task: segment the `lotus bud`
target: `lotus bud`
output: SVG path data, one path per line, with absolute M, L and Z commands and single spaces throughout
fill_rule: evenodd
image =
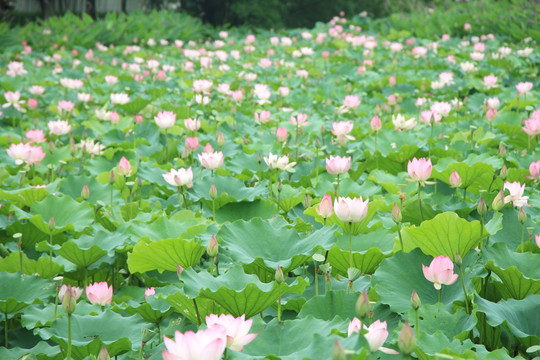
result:
M 502 167 L 499 175 L 503 181 L 506 180 L 508 174 L 508 170 L 506 165 L 502 165 L 504 166 Z
M 316 210 L 319 216 L 326 218 L 330 217 L 333 213 L 333 207 L 331 195 L 325 194 L 318 207 L 316 207 Z
M 336 339 L 334 347 L 332 353 L 332 360 L 346 360 L 347 358 L 345 350 L 340 342 Z
M 286 281 L 285 280 L 284 274 L 280 266 L 278 264 L 275 274 L 275 281 L 279 284 L 280 284 Z
M 87 200 L 88 199 L 90 195 L 90 191 L 88 186 L 89 185 L 85 184 L 82 189 L 81 193 L 81 197 L 83 200 Z
M 366 317 L 369 313 L 371 309 L 369 298 L 367 293 L 366 290 L 363 290 L 356 303 L 355 309 L 360 318 L 362 318 Z
M 304 208 L 308 208 L 310 205 L 310 199 L 308 194 L 306 194 L 306 195 L 303 202 Z
M 477 208 L 477 211 L 479 215 L 483 217 L 487 212 L 487 207 L 485 202 L 483 198 L 482 197 L 479 201 Z
M 416 340 L 414 332 L 409 324 L 408 320 L 403 326 L 400 335 L 398 339 L 398 347 L 402 353 L 408 356 L 413 352 L 416 346 Z
M 111 358 L 107 350 L 106 346 L 103 346 L 100 351 L 96 360 L 111 360 Z
M 492 203 L 492 207 L 493 211 L 499 211 L 503 208 L 504 204 L 504 194 L 502 190 L 496 195 Z
M 521 207 L 518 213 L 518 219 L 521 224 L 523 224 L 525 223 L 527 219 L 527 215 L 524 209 L 524 207 Z
M 225 143 L 224 134 L 218 131 L 216 137 L 217 135 L 217 143 L 219 147 L 223 147 Z
M 179 278 L 184 270 L 184 268 L 179 264 L 177 264 L 177 275 Z
M 114 184 L 115 180 L 115 176 L 114 171 L 111 171 L 109 175 L 109 184 Z
M 380 131 L 382 127 L 382 124 L 380 119 L 378 115 L 375 115 L 371 120 L 370 125 L 372 130 L 378 132 L 376 131 Z
M 455 169 L 450 176 L 449 181 L 451 187 L 456 188 L 460 187 L 462 185 L 462 181 L 460 176 Z
M 282 190 L 282 181 L 280 178 L 280 181 L 279 181 L 277 189 L 277 190 L 279 194 Z
M 219 245 L 216 238 L 215 234 L 214 233 L 211 237 L 209 242 L 207 246 L 207 253 L 210 257 L 214 257 L 218 255 L 219 249 Z
M 421 305 L 421 301 L 416 291 L 414 289 L 411 296 L 411 303 L 412 307 L 414 310 L 418 310 L 419 309 Z
M 259 166 L 262 162 L 262 156 L 259 152 L 258 156 L 258 160 Z
M 48 223 L 48 227 L 49 231 L 51 231 L 52 232 L 55 228 L 55 220 L 53 216 L 51 216 Z
M 455 257 L 455 261 L 454 261 L 455 263 L 458 267 L 462 265 L 462 258 L 459 253 L 456 252 Z
M 402 220 L 402 216 L 401 211 L 399 207 L 396 203 L 394 203 L 391 214 L 392 218 L 392 220 L 396 223 L 400 223 Z
M 215 199 L 217 196 L 217 189 L 215 185 L 216 184 L 212 184 L 209 191 L 209 194 L 212 199 Z
M 504 158 L 507 154 L 506 149 L 503 143 L 501 143 L 498 150 L 499 155 Z

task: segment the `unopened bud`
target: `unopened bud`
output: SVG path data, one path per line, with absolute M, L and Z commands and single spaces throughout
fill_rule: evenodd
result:
M 499 175 L 503 181 L 506 180 L 508 174 L 508 170 L 506 165 L 502 165 L 504 166 L 502 167 Z
M 450 176 L 449 181 L 451 187 L 456 188 L 460 187 L 462 185 L 462 181 L 460 176 L 455 169 Z
M 335 343 L 332 353 L 332 360 L 345 360 L 347 359 L 345 350 L 341 343 L 336 338 Z
M 499 211 L 503 208 L 504 204 L 504 194 L 502 190 L 496 195 L 492 203 L 492 207 L 493 211 Z
M 507 152 L 506 154 L 506 149 L 503 143 L 501 143 L 498 150 L 499 155 L 504 158 L 505 156 L 506 158 Z
M 455 263 L 458 267 L 462 265 L 462 258 L 459 253 L 456 252 L 455 257 Z
M 217 134 L 217 143 L 219 147 L 223 147 L 225 143 L 225 141 L 223 133 L 222 133 L 218 131 Z
M 487 212 L 487 207 L 485 202 L 483 198 L 482 197 L 479 201 L 477 208 L 477 211 L 479 215 L 483 217 Z
M 527 215 L 524 209 L 524 207 L 521 207 L 518 213 L 518 219 L 521 224 L 523 224 L 525 223 L 527 219 Z
M 109 175 L 109 184 L 114 184 L 115 180 L 115 176 L 114 171 L 111 170 L 111 171 Z
M 308 194 L 306 194 L 306 195 L 303 202 L 304 208 L 308 208 L 310 205 L 310 199 Z
M 53 141 L 51 141 L 53 140 L 49 141 L 49 147 L 48 145 L 49 151 L 49 152 L 53 153 L 54 152 L 56 147 L 55 146 Z
M 100 351 L 98 355 L 97 360 L 111 360 L 111 358 L 107 350 L 106 346 L 103 346 Z
M 259 166 L 262 162 L 262 156 L 259 152 L 258 156 L 258 160 Z
M 402 216 L 401 211 L 397 204 L 395 202 L 394 204 L 391 212 L 392 220 L 396 223 L 400 223 L 402 220 Z
M 414 350 L 416 346 L 416 341 L 415 334 L 408 321 L 403 325 L 400 335 L 398 339 L 398 346 L 401 352 L 407 356 L 411 354 Z
M 207 254 L 211 257 L 216 257 L 219 251 L 219 245 L 216 238 L 215 234 L 214 233 L 211 237 L 207 246 Z
M 177 264 L 177 275 L 179 278 L 184 270 L 184 268 L 179 264 Z
M 275 274 L 275 281 L 279 284 L 280 284 L 286 281 L 285 280 L 284 274 L 280 266 L 278 264 Z
M 421 301 L 416 291 L 414 289 L 411 296 L 411 303 L 412 307 L 414 310 L 418 310 L 419 309 L 421 305 Z
M 209 189 L 209 194 L 212 199 L 215 199 L 217 196 L 217 189 L 215 185 L 216 184 L 211 184 L 210 191 Z
M 278 184 L 277 191 L 280 192 L 282 191 L 282 181 L 281 178 Z
M 51 216 L 48 223 L 48 227 L 49 231 L 53 231 L 55 228 L 55 220 L 53 216 Z
M 90 195 L 90 191 L 88 186 L 89 185 L 85 184 L 82 189 L 81 193 L 81 197 L 83 200 L 87 200 L 88 199 Z
M 371 309 L 369 298 L 367 293 L 364 289 L 358 298 L 358 299 L 355 306 L 356 312 L 360 318 L 362 318 L 366 317 L 369 313 Z

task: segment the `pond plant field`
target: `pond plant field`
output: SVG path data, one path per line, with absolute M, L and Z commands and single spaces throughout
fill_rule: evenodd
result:
M 540 167 L 539 140 L 540 128 L 539 53 L 535 38 L 517 39 L 478 31 L 475 22 L 463 23 L 458 32 L 417 39 L 405 31 L 373 32 L 370 18 L 338 16 L 311 29 L 249 32 L 241 29 L 195 31 L 201 24 L 151 34 L 107 18 L 97 27 L 91 18 L 71 16 L 25 27 L 25 38 L 0 48 L 0 293 L 1 359 L 411 359 L 530 359 L 540 356 Z M 115 34 L 113 40 L 99 40 L 103 33 Z

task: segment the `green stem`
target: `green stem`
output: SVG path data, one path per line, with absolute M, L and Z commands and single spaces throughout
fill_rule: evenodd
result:
M 215 199 L 212 199 L 212 206 L 213 220 L 216 221 L 215 206 Z
M 401 233 L 401 223 L 398 223 L 398 233 L 401 246 L 401 249 L 404 253 L 404 248 L 403 241 Z
M 314 279 L 315 277 L 315 291 L 317 297 L 319 295 L 318 282 L 318 268 L 319 267 L 315 266 Z
M 71 315 L 72 314 L 68 313 L 68 341 L 67 354 L 66 359 L 69 360 L 71 359 L 71 351 L 72 343 L 71 324 Z
M 53 321 L 55 321 L 57 316 L 58 299 L 58 293 L 59 289 L 57 286 L 56 290 L 57 289 L 55 298 L 54 315 Z
M 418 340 L 419 336 L 419 320 L 418 309 L 415 310 L 416 320 L 416 324 L 415 328 L 416 332 L 416 337 Z
M 431 157 L 431 149 L 432 145 L 434 138 L 433 140 L 434 126 L 434 122 L 431 122 L 431 131 L 430 135 L 429 146 L 428 157 Z
M 281 322 L 281 288 L 279 283 L 278 285 L 278 308 L 277 313 L 278 319 L 278 323 Z
M 337 174 L 337 183 L 335 193 L 335 194 L 336 199 L 339 195 L 340 180 L 340 176 L 341 175 Z
M 214 258 L 212 255 L 210 258 L 210 264 L 209 271 L 212 276 L 213 274 L 213 268 L 214 262 Z
M 139 351 L 139 360 L 142 360 L 143 358 L 143 351 L 145 344 L 145 343 L 143 340 L 141 343 L 141 347 Z
M 193 299 L 193 302 L 197 318 L 198 326 L 202 325 L 201 324 L 201 320 L 196 299 Z
M 113 189 L 114 185 L 112 184 L 111 183 L 110 196 L 110 205 L 111 211 L 112 213 L 113 201 Z
M 441 303 L 442 303 L 442 285 L 440 291 L 439 289 L 439 293 L 438 302 Z
M 525 225 L 526 224 L 522 223 L 522 227 L 521 244 L 521 252 L 524 252 L 524 237 L 525 229 Z
M 352 222 L 349 222 L 349 256 L 350 268 L 354 267 L 353 266 L 353 262 L 352 247 Z
M 466 289 L 464 279 L 462 268 L 462 264 L 458 265 L 461 280 L 462 288 L 464 293 L 465 299 L 465 307 L 467 314 L 471 314 L 469 307 L 469 303 Z
M 8 332 L 9 328 L 8 323 L 8 316 L 7 311 L 5 314 L 4 312 L 5 318 L 5 323 L 4 327 L 5 337 L 5 347 L 7 350 L 8 346 Z
M 165 128 L 165 157 L 164 162 L 167 162 L 168 158 L 168 142 L 167 131 Z
M 421 194 L 421 185 L 419 181 L 418 184 L 418 202 L 419 206 L 420 214 L 421 221 L 424 221 L 423 211 L 422 207 Z

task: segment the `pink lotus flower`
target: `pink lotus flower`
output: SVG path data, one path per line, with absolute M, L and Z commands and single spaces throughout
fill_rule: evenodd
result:
M 330 157 L 326 159 L 326 168 L 328 173 L 334 175 L 338 175 L 343 174 L 349 171 L 351 164 L 351 157 L 330 156 Z
M 533 86 L 532 82 L 521 82 L 516 85 L 516 89 L 519 97 L 520 96 L 523 95 L 527 93 L 531 90 Z
M 20 98 L 20 91 L 14 91 L 16 92 L 8 91 L 4 93 L 5 100 L 8 102 L 2 105 L 3 108 L 7 108 L 11 106 L 13 106 L 15 109 L 20 111 L 22 109 L 21 104 L 25 104 L 23 100 L 19 100 Z
M 332 125 L 333 129 L 331 131 L 338 139 L 339 144 L 343 146 L 348 138 L 349 141 L 350 140 L 354 140 L 355 138 L 347 134 L 353 129 L 354 124 L 350 121 L 342 121 L 340 122 L 333 122 Z
M 483 81 L 484 87 L 485 85 L 487 89 L 495 88 L 499 86 L 499 85 L 496 84 L 498 79 L 499 78 L 493 75 L 488 75 L 484 77 Z
M 72 111 L 74 107 L 74 103 L 70 101 L 62 100 L 60 101 L 59 102 L 57 108 L 59 112 L 70 112 Z
M 282 127 L 278 127 L 276 131 L 276 137 L 279 142 L 286 142 L 288 137 L 288 133 L 286 128 Z
M 163 129 L 168 129 L 174 126 L 176 119 L 176 115 L 174 112 L 170 111 L 163 111 L 158 113 L 154 118 L 155 121 L 158 126 L 159 127 Z
M 283 97 L 287 97 L 289 95 L 290 91 L 291 90 L 287 87 L 279 87 L 278 90 L 279 95 Z
M 198 131 L 200 129 L 201 123 L 199 119 L 197 118 L 193 119 L 189 118 L 185 119 L 184 120 L 184 124 L 187 129 L 194 132 Z
M 51 133 L 55 135 L 60 136 L 67 134 L 71 130 L 71 126 L 69 125 L 67 121 L 59 120 L 57 121 L 52 121 L 48 122 L 48 127 Z
M 431 176 L 432 168 L 432 164 L 430 159 L 426 160 L 424 157 L 419 159 L 413 158 L 413 161 L 409 160 L 408 165 L 408 172 L 410 177 L 415 181 L 419 181 L 422 186 L 426 185 L 425 184 L 427 179 Z
M 431 263 L 428 267 L 422 264 L 422 268 L 425 278 L 430 281 L 434 283 L 435 289 L 440 290 L 442 284 L 447 285 L 452 285 L 458 279 L 458 275 L 453 273 L 453 269 L 454 265 L 451 259 L 443 255 L 433 258 Z
M 198 154 L 199 161 L 201 162 L 202 166 L 210 170 L 214 170 L 222 166 L 224 161 L 224 156 L 222 152 L 221 151 L 219 152 L 203 152 L 202 154 Z
M 348 336 L 356 332 L 360 332 L 362 328 L 368 332 L 364 336 L 368 343 L 371 352 L 375 352 L 380 350 L 386 353 L 393 354 L 397 353 L 394 350 L 382 347 L 388 336 L 387 325 L 386 321 L 382 322 L 379 320 L 377 320 L 368 327 L 361 323 L 359 319 L 355 317 L 349 324 L 348 331 Z
M 496 109 L 489 108 L 486 113 L 486 120 L 489 121 L 493 121 L 495 118 L 498 112 Z
M 540 235 L 535 235 L 535 241 L 538 247 L 540 248 Z
M 381 130 L 382 128 L 382 124 L 380 119 L 378 115 L 376 115 L 371 119 L 370 124 L 372 130 L 377 132 Z
M 27 161 L 30 155 L 31 147 L 31 145 L 23 143 L 18 143 L 20 144 L 11 144 L 9 148 L 6 150 L 9 157 L 10 157 L 14 160 L 16 165 L 20 165 Z
M 126 177 L 131 175 L 132 171 L 131 165 L 130 164 L 128 160 L 123 155 L 117 167 L 118 171 L 118 174 Z
M 539 134 L 540 134 L 540 114 L 539 112 L 537 116 L 534 115 L 539 111 L 537 110 L 532 114 L 530 119 L 526 120 L 525 121 L 525 127 L 522 127 L 523 131 L 529 135 L 529 136 L 533 137 Z
M 449 181 L 451 187 L 456 188 L 460 187 L 462 185 L 462 181 L 459 175 L 455 169 L 450 176 Z
M 38 103 L 36 99 L 34 98 L 29 98 L 27 104 L 29 109 L 36 109 L 38 107 Z
M 70 292 L 71 297 L 77 300 L 79 299 L 83 292 L 83 289 L 69 285 L 63 284 L 60 289 L 58 293 L 58 297 L 63 303 L 63 300 L 67 292 Z
M 209 328 L 219 326 L 226 329 L 226 337 L 227 341 L 226 346 L 232 350 L 237 351 L 242 351 L 244 346 L 252 341 L 259 334 L 249 334 L 249 331 L 252 325 L 253 319 L 245 320 L 245 315 L 235 318 L 229 314 L 222 314 L 219 316 L 212 314 L 206 317 L 206 323 Z
M 171 169 L 169 173 L 162 174 L 165 181 L 171 185 L 179 187 L 184 185 L 190 188 L 193 186 L 193 174 L 192 169 L 190 166 L 187 170 L 183 168 L 177 169 L 179 170 Z
M 532 161 L 529 167 L 529 171 L 531 175 L 529 178 L 531 179 L 538 180 L 540 179 L 540 159 L 539 161 L 533 162 Z
M 28 154 L 28 158 L 26 160 L 27 165 L 39 164 L 44 158 L 46 155 L 43 151 L 42 147 L 40 146 L 30 146 L 30 150 Z
M 492 97 L 494 98 L 490 98 L 486 99 L 486 103 L 488 108 L 491 109 L 498 109 L 500 105 L 500 102 L 498 98 L 496 97 Z
M 214 326 L 204 330 L 200 330 L 195 333 L 192 331 L 187 331 L 183 334 L 178 331 L 175 332 L 175 341 L 164 336 L 164 343 L 167 349 L 162 351 L 163 360 L 220 360 L 224 352 L 227 342 L 227 335 L 226 328 L 222 326 Z
M 429 110 L 425 110 L 421 112 L 420 121 L 425 123 L 430 124 L 433 117 L 433 115 L 432 111 Z
M 310 123 L 307 120 L 307 115 L 303 113 L 297 113 L 299 114 L 295 117 L 296 116 L 291 116 L 290 121 L 291 124 L 297 126 L 304 126 Z
M 334 199 L 334 211 L 337 217 L 343 222 L 356 223 L 362 221 L 366 217 L 368 209 L 369 199 L 363 201 L 362 197 L 352 199 L 343 197 L 339 197 L 339 199 Z
M 34 95 L 41 95 L 45 92 L 45 88 L 41 86 L 37 85 L 34 85 L 29 88 L 29 92 Z
M 152 287 L 145 289 L 145 298 L 146 300 L 149 296 L 154 295 L 155 295 L 155 287 Z
M 89 301 L 93 304 L 98 304 L 102 306 L 106 304 L 111 304 L 112 299 L 113 295 L 113 289 L 112 285 L 108 286 L 107 282 L 101 282 L 97 283 L 91 284 L 86 287 L 86 293 Z
M 255 112 L 254 115 L 255 121 L 260 123 L 264 124 L 270 121 L 271 114 L 270 111 L 266 110 L 264 110 L 260 112 L 261 113 Z
M 527 196 L 522 196 L 525 188 L 525 184 L 522 185 L 518 182 L 505 182 L 504 185 L 503 190 L 507 190 L 511 193 L 509 195 L 505 196 L 504 201 L 505 204 L 511 202 L 513 206 L 520 207 L 527 206 L 527 200 L 530 198 Z
M 46 140 L 45 135 L 43 131 L 39 129 L 34 129 L 26 132 L 25 135 L 29 142 L 30 143 L 42 143 L 46 142 Z
M 196 150 L 199 146 L 199 141 L 197 137 L 187 137 L 185 141 L 185 143 L 186 149 L 187 149 L 192 152 Z
M 360 104 L 361 102 L 358 96 L 354 95 L 347 95 L 343 101 L 343 105 L 348 108 L 353 109 L 357 108 Z
M 432 112 L 435 123 L 437 123 L 442 119 L 440 118 L 446 117 L 448 116 L 450 111 L 451 111 L 451 104 L 447 102 L 436 102 L 431 105 L 430 109 Z
M 331 216 L 333 213 L 332 199 L 330 195 L 326 194 L 325 194 L 319 204 L 319 206 L 315 208 L 316 211 L 318 215 L 325 219 Z

